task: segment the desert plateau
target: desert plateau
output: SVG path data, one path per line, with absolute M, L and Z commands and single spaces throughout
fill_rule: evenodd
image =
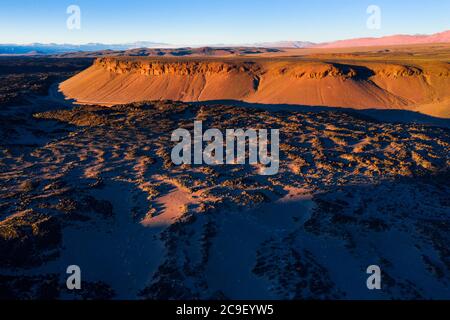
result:
M 169 100 L 189 102 L 231 100 L 263 104 L 282 104 L 337 107 L 361 109 L 396 109 L 414 111 L 433 116 L 449 118 L 450 102 L 449 90 L 450 84 L 450 45 L 387 46 L 384 50 L 375 49 L 344 50 L 348 53 L 337 50 L 313 49 L 301 53 L 297 50 L 283 49 L 274 54 L 265 52 L 248 56 L 239 54 L 233 56 L 177 57 L 126 57 L 118 56 L 97 58 L 91 67 L 62 83 L 59 88 L 68 97 L 80 103 L 110 105 L 121 104 L 149 100 Z

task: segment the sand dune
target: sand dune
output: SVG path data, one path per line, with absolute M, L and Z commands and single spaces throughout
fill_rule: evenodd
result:
M 112 57 L 97 59 L 91 67 L 61 84 L 60 89 L 69 98 L 76 99 L 79 103 L 111 105 L 146 100 L 174 100 L 187 102 L 230 99 L 256 103 L 281 104 L 295 104 L 319 106 L 348 107 L 358 109 L 374 108 L 385 109 L 403 109 L 417 111 L 430 115 L 442 117 L 450 117 L 450 109 L 448 88 L 450 87 L 450 64 L 444 60 L 435 60 L 404 54 L 391 61 L 384 61 L 382 56 L 358 55 L 347 54 L 342 56 L 332 54 L 327 57 L 323 51 L 320 55 L 296 57 L 213 58 L 146 58 Z

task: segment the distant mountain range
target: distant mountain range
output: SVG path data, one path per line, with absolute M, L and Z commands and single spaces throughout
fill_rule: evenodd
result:
M 300 41 L 281 41 L 277 42 L 265 42 L 250 44 L 249 44 L 245 46 L 253 47 L 274 48 L 306 48 L 316 46 L 317 44 L 312 42 Z
M 79 45 L 69 44 L 56 44 L 52 43 L 48 44 L 36 43 L 24 45 L 16 44 L 0 44 L 0 54 L 7 55 L 18 55 L 57 54 L 75 52 L 89 52 L 107 50 L 127 50 L 139 48 L 168 48 L 173 46 L 163 43 L 142 41 L 124 44 L 113 44 L 91 43 Z
M 442 43 L 446 43 L 450 42 L 450 30 L 430 35 L 397 35 L 389 36 L 378 38 L 360 38 L 347 40 L 343 40 L 327 43 L 315 45 L 314 47 L 321 48 L 336 48 L 357 47 L 376 46 L 399 45 L 419 44 Z
M 241 45 L 219 44 L 211 46 L 220 48 L 225 47 L 278 48 L 340 48 L 355 47 L 376 46 L 399 45 L 442 43 L 446 43 L 450 42 L 450 30 L 430 35 L 396 35 L 377 38 L 360 38 L 336 41 L 325 43 L 317 43 L 301 41 L 292 41 L 264 42 L 247 44 Z M 112 44 L 92 43 L 79 45 L 67 44 L 47 44 L 35 43 L 26 45 L 14 44 L 0 44 L 0 55 L 40 55 L 69 53 L 80 52 L 90 52 L 110 50 L 128 50 L 142 48 L 161 48 L 165 49 L 172 48 L 181 48 L 182 46 L 163 43 L 144 41 L 122 44 Z M 197 48 L 203 46 L 195 46 Z
M 399 45 L 421 44 L 440 43 L 446 43 L 450 42 L 450 30 L 430 35 L 395 35 L 376 38 L 359 38 L 323 43 L 318 43 L 299 41 L 287 41 L 275 42 L 257 43 L 249 46 L 256 47 L 260 46 L 267 48 L 336 48 L 359 47 L 376 46 Z

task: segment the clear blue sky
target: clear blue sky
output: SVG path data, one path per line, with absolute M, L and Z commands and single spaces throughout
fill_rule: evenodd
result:
M 402 33 L 434 33 L 450 29 L 450 0 L 308 0 L 136 0 L 120 1 L 116 0 L 0 0 L 0 43 L 28 43 L 32 42 L 81 43 L 93 42 L 118 43 L 141 41 L 154 41 L 175 44 L 190 44 L 245 43 L 284 40 L 299 40 L 319 42 L 357 37 L 378 36 Z M 382 21 L 381 30 L 371 30 L 366 27 L 367 14 L 366 9 L 371 3 L 381 7 Z M 67 15 L 66 10 L 71 3 L 81 7 L 81 30 L 68 30 L 66 26 Z

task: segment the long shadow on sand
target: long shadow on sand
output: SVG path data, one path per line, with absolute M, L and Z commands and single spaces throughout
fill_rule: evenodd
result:
M 384 110 L 380 109 L 363 109 L 359 110 L 350 108 L 340 107 L 316 106 L 285 104 L 273 104 L 251 103 L 238 100 L 212 100 L 208 101 L 195 102 L 194 105 L 223 105 L 262 109 L 269 111 L 321 112 L 326 111 L 345 112 L 353 115 L 380 122 L 399 123 L 415 123 L 425 125 L 437 126 L 446 128 L 450 128 L 450 119 L 435 117 L 412 111 L 397 109 Z

